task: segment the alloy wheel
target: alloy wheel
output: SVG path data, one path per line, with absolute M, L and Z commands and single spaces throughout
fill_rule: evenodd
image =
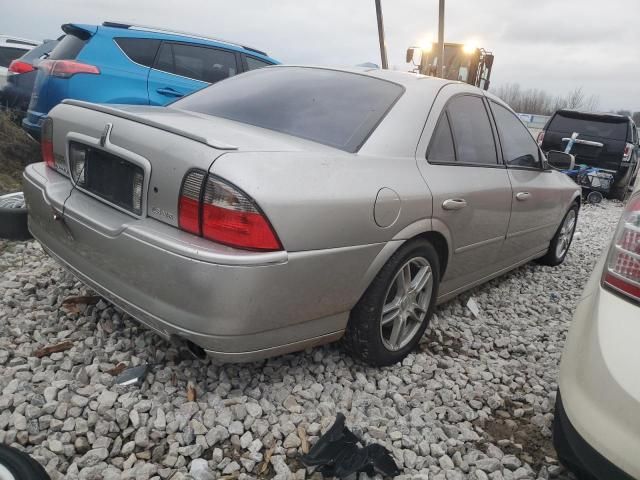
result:
M 556 248 L 556 257 L 561 258 L 565 255 L 569 247 L 574 231 L 576 224 L 576 214 L 574 209 L 571 209 L 566 216 L 561 228 L 558 238 Z
M 388 350 L 397 351 L 409 344 L 425 319 L 433 291 L 433 278 L 431 266 L 428 260 L 423 257 L 414 257 L 405 262 L 394 277 L 387 290 L 380 320 L 380 333 L 383 344 Z

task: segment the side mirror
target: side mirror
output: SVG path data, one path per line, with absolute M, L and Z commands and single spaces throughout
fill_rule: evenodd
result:
M 549 151 L 547 154 L 547 164 L 553 168 L 559 170 L 570 170 L 574 169 L 575 165 L 575 158 L 573 155 L 559 151 Z
M 418 47 L 409 47 L 406 52 L 406 63 L 412 63 L 416 65 L 420 65 L 421 61 L 422 53 L 422 49 Z

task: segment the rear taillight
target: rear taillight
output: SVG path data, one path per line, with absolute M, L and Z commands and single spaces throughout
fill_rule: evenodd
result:
M 93 65 L 83 63 L 73 60 L 45 60 L 40 63 L 38 67 L 49 75 L 54 77 L 65 78 L 69 78 L 77 74 L 92 74 L 99 75 L 100 71 L 99 68 Z
M 626 143 L 624 152 L 622 160 L 624 162 L 629 162 L 633 153 L 634 145 L 630 143 Z
M 52 119 L 47 117 L 43 121 L 41 127 L 41 146 L 42 160 L 51 168 L 55 168 L 55 161 L 53 147 L 53 123 Z
M 179 213 L 179 227 L 183 230 L 197 235 L 201 235 L 201 198 L 203 185 L 206 173 L 199 170 L 191 170 L 184 178 L 180 194 L 178 211 Z
M 537 142 L 540 147 L 541 147 L 544 139 L 545 134 L 544 131 L 542 131 L 538 133 L 537 138 Z
M 602 281 L 604 286 L 611 288 L 636 300 L 640 300 L 640 194 L 636 194 L 629 201 L 623 213 L 619 224 L 608 256 Z
M 10 73 L 18 74 L 27 73 L 35 70 L 35 68 L 30 64 L 26 62 L 16 59 L 11 62 L 8 69 Z
M 184 178 L 179 201 L 179 225 L 181 229 L 219 243 L 242 249 L 260 251 L 273 251 L 282 250 L 282 245 L 267 218 L 252 199 L 238 188 L 219 178 L 198 170 L 191 170 Z

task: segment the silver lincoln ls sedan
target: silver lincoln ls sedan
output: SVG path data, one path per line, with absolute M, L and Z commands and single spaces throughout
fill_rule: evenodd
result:
M 209 355 L 221 361 L 249 361 L 342 339 L 350 353 L 375 366 L 399 362 L 418 344 L 436 304 L 532 260 L 555 266 L 563 261 L 571 243 L 581 200 L 578 185 L 550 165 L 569 163 L 564 153 L 547 159 L 513 111 L 502 100 L 466 84 L 407 73 L 378 70 L 278 66 L 257 70 L 222 81 L 165 107 L 101 105 L 69 100 L 54 108 L 42 126 L 43 162 L 26 168 L 24 188 L 32 234 L 53 257 L 94 290 L 164 337 L 183 343 L 197 356 Z

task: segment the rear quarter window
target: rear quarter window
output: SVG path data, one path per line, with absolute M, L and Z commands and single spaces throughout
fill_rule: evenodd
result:
M 133 38 L 115 38 L 114 40 L 127 57 L 134 62 L 147 67 L 152 67 L 161 41 L 156 39 Z
M 27 50 L 10 47 L 0 47 L 0 67 L 3 67 L 7 68 L 13 60 L 19 58 L 27 52 Z
M 78 55 L 87 42 L 87 40 L 83 40 L 71 34 L 67 34 L 52 51 L 49 57 L 52 60 L 74 60 Z

